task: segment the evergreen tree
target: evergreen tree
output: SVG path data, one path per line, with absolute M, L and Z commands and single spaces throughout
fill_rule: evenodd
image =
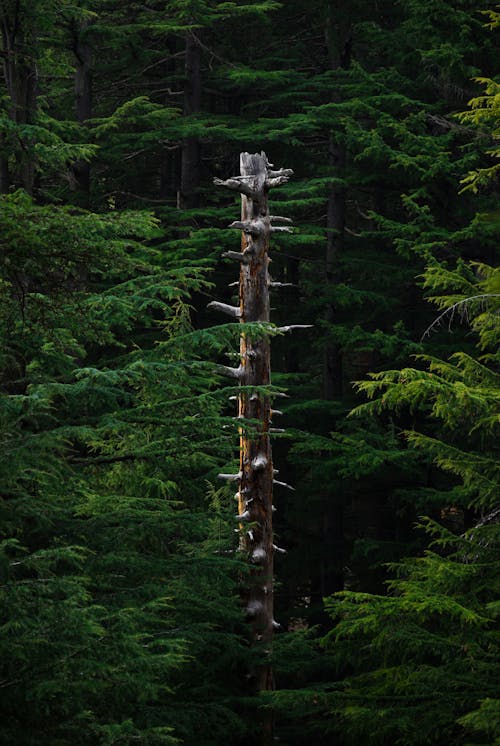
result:
M 204 285 L 201 268 L 161 261 L 159 252 L 138 241 L 158 234 L 157 222 L 148 214 L 117 212 L 101 215 L 51 206 L 37 206 L 21 191 L 2 199 L 2 476 L 2 743 L 109 743 L 118 738 L 130 743 L 140 737 L 145 743 L 219 743 L 229 724 L 235 732 L 244 727 L 232 700 L 238 687 L 238 661 L 244 658 L 245 637 L 236 635 L 240 622 L 232 558 L 224 552 L 232 545 L 227 509 L 209 517 L 206 482 L 231 450 L 220 413 L 222 397 L 209 394 L 216 376 L 196 358 L 200 340 L 191 338 L 187 296 Z M 216 330 L 202 342 L 217 349 L 228 342 Z M 158 338 L 157 325 L 163 329 L 163 343 Z
M 338 685 L 338 700 L 333 692 L 334 712 L 348 743 L 363 739 L 370 743 L 462 743 L 464 725 L 469 743 L 494 743 L 499 736 L 496 693 L 498 650 L 496 624 L 498 601 L 498 504 L 499 475 L 497 442 L 498 408 L 498 300 L 486 292 L 498 282 L 498 273 L 482 265 L 478 268 L 462 266 L 453 272 L 436 266 L 426 274 L 426 284 L 450 319 L 457 304 L 464 303 L 478 342 L 479 356 L 457 351 L 447 362 L 429 357 L 427 370 L 407 369 L 383 372 L 359 387 L 375 400 L 356 411 L 424 411 L 432 424 L 428 432 L 408 431 L 408 442 L 454 477 L 445 494 L 440 515 L 444 526 L 428 519 L 422 526 L 433 541 L 422 557 L 405 560 L 390 566 L 395 577 L 388 583 L 388 597 L 346 592 L 327 601 L 327 608 L 339 622 L 326 642 L 335 644 L 339 659 L 357 672 Z M 372 724 L 374 718 L 380 723 L 374 732 Z
M 315 723 L 323 734 L 335 707 L 337 738 L 353 742 L 368 723 L 374 738 L 404 737 L 402 710 L 391 706 L 381 729 L 376 705 L 354 720 L 344 705 L 351 685 L 365 700 L 381 663 L 376 651 L 358 664 L 343 621 L 336 644 L 320 652 L 312 625 L 331 626 L 321 598 L 340 588 L 379 594 L 380 619 L 369 622 L 381 646 L 383 620 L 401 611 L 406 632 L 423 587 L 442 611 L 439 624 L 426 610 L 419 623 L 422 647 L 408 655 L 407 692 L 419 688 L 410 661 L 429 663 L 429 632 L 436 625 L 440 659 L 431 659 L 425 697 L 452 669 L 460 679 L 433 731 L 428 717 L 430 738 L 454 739 L 484 724 L 493 707 L 470 679 L 466 658 L 451 669 L 443 651 L 463 644 L 488 677 L 493 676 L 485 651 L 491 643 L 488 540 L 487 501 L 494 361 L 479 358 L 470 328 L 454 325 L 461 311 L 474 320 L 485 344 L 492 343 L 497 275 L 492 272 L 498 221 L 489 188 L 496 174 L 496 50 L 483 24 L 487 3 L 408 0 L 383 4 L 252 0 L 181 0 L 138 4 L 97 0 L 75 3 L 5 1 L 0 8 L 4 70 L 0 100 L 1 263 L 2 410 L 3 612 L 2 738 L 6 743 L 133 742 L 237 743 L 255 732 L 254 705 L 243 695 L 247 645 L 233 584 L 243 569 L 232 554 L 234 517 L 231 495 L 208 486 L 223 463 L 234 461 L 235 424 L 209 357 L 221 363 L 238 336 L 233 325 L 209 329 L 207 271 L 218 289 L 235 279 L 220 252 L 234 249 L 234 202 L 213 191 L 212 177 L 234 173 L 240 150 L 262 150 L 293 168 L 297 177 L 276 196 L 299 228 L 273 242 L 272 278 L 289 284 L 273 290 L 274 319 L 279 323 L 314 323 L 313 342 L 277 337 L 273 343 L 273 383 L 291 394 L 282 406 L 287 434 L 275 436 L 274 455 L 282 479 L 298 489 L 279 495 L 275 524 L 280 544 L 290 550 L 278 565 L 277 618 L 289 632 L 277 634 L 274 666 L 284 708 L 278 714 L 279 737 L 299 745 Z M 439 544 L 420 562 L 404 561 L 390 596 L 384 597 L 385 562 L 421 552 L 429 538 L 412 524 L 421 513 L 447 526 L 455 538 L 434 528 Z M 346 416 L 361 400 L 352 383 L 370 370 L 388 408 Z M 415 278 L 425 268 L 435 296 L 443 297 L 442 322 L 453 320 L 454 333 L 424 334 L 436 318 Z M 338 606 L 359 630 L 357 600 L 347 595 Z M 477 538 L 485 582 L 467 552 Z M 458 631 L 453 603 L 463 604 L 468 621 Z M 474 110 L 455 117 L 474 96 Z M 401 430 L 415 432 L 410 449 Z M 387 677 L 383 696 L 395 697 Z M 479 428 L 465 434 L 476 415 Z M 466 172 L 461 196 L 455 186 Z

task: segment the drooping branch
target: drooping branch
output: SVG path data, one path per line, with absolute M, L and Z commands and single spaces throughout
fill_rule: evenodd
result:
M 456 312 L 460 314 L 461 319 L 466 318 L 468 311 L 468 305 L 472 302 L 478 300 L 482 302 L 488 299 L 495 298 L 500 298 L 500 294 L 485 293 L 465 298 L 455 303 L 444 310 L 432 323 L 424 332 L 421 337 L 420 341 L 423 341 L 434 329 L 438 328 L 445 318 L 449 315 L 449 329 L 450 327 Z

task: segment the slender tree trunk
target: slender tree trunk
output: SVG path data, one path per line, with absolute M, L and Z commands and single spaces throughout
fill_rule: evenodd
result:
M 87 32 L 90 24 L 85 22 L 73 29 L 74 46 L 73 48 L 76 60 L 74 83 L 75 91 L 75 107 L 77 122 L 82 125 L 87 125 L 92 115 L 92 48 L 88 40 Z M 88 208 L 90 204 L 90 164 L 85 161 L 78 161 L 74 166 L 74 173 L 81 196 L 82 207 Z
M 327 241 L 325 263 L 325 281 L 328 293 L 340 282 L 339 261 L 344 249 L 345 211 L 345 192 L 342 186 L 332 185 L 329 193 L 327 209 Z M 332 340 L 327 340 L 324 356 L 324 397 L 328 401 L 342 395 L 342 355 L 339 344 Z M 329 139 L 328 161 L 334 175 L 342 179 L 345 169 L 345 150 L 343 146 L 336 144 L 334 136 L 332 133 Z M 325 316 L 329 326 L 333 326 L 336 319 L 336 309 L 333 301 L 328 301 Z
M 178 200 L 180 196 L 179 179 L 181 160 L 181 146 L 174 148 L 165 146 L 160 152 L 159 169 L 159 198 L 165 200 Z M 177 63 L 177 52 L 180 51 L 176 44 L 176 40 L 174 39 L 167 42 L 166 48 L 167 58 L 164 63 L 164 71 L 165 85 L 168 87 L 167 81 L 177 77 L 178 72 Z M 167 90 L 164 94 L 163 102 L 165 106 L 171 105 L 172 99 L 170 90 Z
M 3 66 L 5 82 L 9 99 L 9 116 L 16 125 L 33 125 L 37 104 L 38 78 L 35 54 L 35 40 L 33 31 L 24 27 L 20 7 L 17 3 L 9 13 L 5 13 L 1 19 L 1 27 L 4 61 Z M 15 182 L 29 193 L 33 193 L 35 177 L 35 162 L 32 137 L 19 137 L 20 146 L 16 153 L 17 164 Z M 2 168 L 2 182 L 10 178 L 5 163 Z
M 270 441 L 272 412 L 270 395 L 251 389 L 271 384 L 270 359 L 270 340 L 267 335 L 257 337 L 242 331 L 240 346 L 240 366 L 236 369 L 226 369 L 227 373 L 238 380 L 243 389 L 238 398 L 238 416 L 241 420 L 239 473 L 234 476 L 238 484 L 238 497 L 240 530 L 240 549 L 246 553 L 251 563 L 251 572 L 243 592 L 247 615 L 251 624 L 253 646 L 262 651 L 261 663 L 253 675 L 257 692 L 274 690 L 273 672 L 269 660 L 275 624 L 273 602 L 273 568 L 275 547 L 273 541 L 273 490 L 274 474 Z M 272 171 L 265 155 L 242 153 L 240 157 L 241 175 L 225 182 L 217 182 L 242 193 L 241 220 L 231 225 L 242 230 L 241 252 L 229 252 L 225 255 L 240 261 L 239 307 L 230 307 L 215 302 L 209 305 L 245 322 L 270 322 L 269 238 L 272 230 L 290 230 L 271 226 L 268 204 L 268 190 L 272 187 L 288 180 L 291 170 Z M 257 741 L 262 746 L 271 746 L 273 739 L 272 712 L 263 717 Z
M 181 209 L 188 209 L 195 208 L 199 203 L 199 197 L 198 192 L 200 184 L 200 147 L 199 138 L 195 136 L 189 136 L 183 140 L 181 155 L 181 180 L 179 198 L 178 202 Z M 202 55 L 200 46 L 196 37 L 191 31 L 186 35 L 185 56 L 185 76 L 183 114 L 187 116 L 199 113 L 201 109 L 202 93 L 201 70 Z
M 344 185 L 332 184 L 329 194 L 327 209 L 327 242 L 325 262 L 325 281 L 328 293 L 340 282 L 339 262 L 344 250 L 346 198 Z M 330 69 L 348 69 L 351 59 L 351 33 L 349 15 L 345 6 L 333 0 L 329 3 L 326 30 L 326 41 L 328 50 Z M 324 356 L 324 398 L 330 400 L 342 395 L 342 356 L 339 344 L 330 339 L 326 345 Z M 345 177 L 346 159 L 346 147 L 337 141 L 335 133 L 331 131 L 328 144 L 328 162 L 333 176 L 341 179 Z M 329 325 L 334 325 L 336 316 L 336 309 L 333 301 L 328 301 L 325 317 Z M 333 101 L 341 101 L 338 93 L 334 91 Z
M 318 609 L 312 621 L 321 624 L 327 622 L 327 617 L 323 610 L 323 598 L 343 588 L 342 554 L 343 544 L 343 507 L 341 494 L 330 494 L 324 503 L 321 525 L 321 539 L 324 551 L 311 585 L 311 595 L 314 608 Z M 328 197 L 327 212 L 327 236 L 325 262 L 325 285 L 327 294 L 331 299 L 335 286 L 341 282 L 340 264 L 345 247 L 346 201 L 345 187 L 340 181 L 331 185 Z M 330 0 L 327 11 L 326 38 L 330 70 L 344 70 L 349 67 L 351 59 L 351 33 L 349 9 L 344 1 Z M 324 353 L 323 395 L 326 400 L 341 398 L 343 391 L 343 364 L 341 347 L 335 340 L 327 338 Z M 341 180 L 345 179 L 347 163 L 346 147 L 340 140 L 338 134 L 331 131 L 328 142 L 328 161 L 332 177 Z M 329 299 L 325 311 L 325 317 L 329 328 L 333 328 L 337 320 L 337 308 L 334 301 Z M 333 101 L 340 102 L 341 98 L 339 92 L 334 90 Z

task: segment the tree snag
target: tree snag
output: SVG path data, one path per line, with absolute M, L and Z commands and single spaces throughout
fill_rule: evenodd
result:
M 238 481 L 238 519 L 240 526 L 240 549 L 247 554 L 252 567 L 248 584 L 243 593 L 247 615 L 251 624 L 253 644 L 263 650 L 263 660 L 268 659 L 274 628 L 278 626 L 274 619 L 273 608 L 273 559 L 276 548 L 273 541 L 273 492 L 274 474 L 270 441 L 272 409 L 271 395 L 246 388 L 267 386 L 271 383 L 270 362 L 270 337 L 266 335 L 256 338 L 242 330 L 240 341 L 240 366 L 236 369 L 228 369 L 243 388 L 238 397 L 238 418 L 242 423 L 240 430 L 240 461 L 239 474 L 219 476 Z M 270 322 L 269 289 L 271 285 L 268 268 L 270 235 L 276 229 L 271 222 L 292 222 L 287 218 L 269 216 L 268 193 L 270 188 L 285 183 L 293 172 L 288 169 L 273 171 L 264 152 L 258 154 L 240 153 L 241 175 L 226 180 L 214 179 L 215 183 L 241 193 L 241 220 L 229 226 L 241 230 L 241 252 L 227 252 L 223 255 L 240 260 L 239 297 L 239 310 L 214 302 L 211 306 L 245 322 Z M 265 662 L 254 673 L 257 691 L 271 691 L 274 687 L 272 670 L 269 662 Z M 264 733 L 261 742 L 267 742 Z M 245 426 L 245 421 L 255 424 Z

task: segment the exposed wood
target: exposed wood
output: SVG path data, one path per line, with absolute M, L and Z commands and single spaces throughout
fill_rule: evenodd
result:
M 273 542 L 272 506 L 274 477 L 270 439 L 272 410 L 270 394 L 249 392 L 245 390 L 238 396 L 238 419 L 259 423 L 255 429 L 240 427 L 240 475 L 237 495 L 239 512 L 237 517 L 240 523 L 240 549 L 248 555 L 252 568 L 243 596 L 252 631 L 252 642 L 262 650 L 261 664 L 254 674 L 257 691 L 268 691 L 274 688 L 272 668 L 268 659 L 274 630 L 277 626 L 274 616 L 273 599 L 273 568 L 275 551 L 280 551 Z M 240 157 L 240 175 L 226 180 L 214 179 L 215 183 L 242 194 L 241 220 L 233 222 L 230 227 L 241 229 L 241 253 L 227 252 L 222 256 L 240 260 L 239 298 L 240 302 L 239 313 L 241 322 L 270 322 L 269 238 L 273 230 L 268 205 L 268 191 L 273 186 L 285 183 L 293 172 L 289 169 L 272 171 L 265 153 L 257 154 L 242 153 Z M 243 331 L 240 340 L 240 367 L 238 371 L 240 385 L 247 387 L 261 387 L 271 384 L 270 359 L 270 336 L 251 337 Z M 273 743 L 272 718 L 270 714 L 262 726 L 261 744 L 267 746 Z M 291 222 L 288 218 L 274 217 L 274 221 Z M 288 232 L 291 228 L 281 228 Z
M 251 535 L 242 534 L 242 547 L 258 566 L 252 571 L 246 591 L 247 606 L 256 610 L 251 619 L 254 644 L 259 644 L 264 650 L 269 649 L 273 634 L 273 566 L 274 562 L 272 517 L 273 464 L 269 434 L 271 402 L 269 396 L 244 393 L 239 395 L 238 414 L 246 419 L 260 422 L 258 432 L 251 434 L 242 429 L 240 433 L 240 468 L 241 472 L 239 513 L 249 510 L 254 529 Z M 270 309 L 268 283 L 270 221 L 268 203 L 268 162 L 265 155 L 242 153 L 240 157 L 240 168 L 243 179 L 239 180 L 240 188 L 244 185 L 246 193 L 242 194 L 241 223 L 241 252 L 251 251 L 251 260 L 240 265 L 240 305 L 242 322 L 270 322 Z M 271 383 L 270 362 L 270 338 L 251 339 L 243 334 L 241 338 L 240 352 L 244 374 L 241 382 L 248 386 L 263 386 Z M 259 691 L 272 690 L 274 686 L 270 664 L 263 664 L 256 673 L 256 684 Z
M 238 368 L 234 368 L 227 366 L 219 366 L 217 371 L 224 375 L 242 381 L 244 377 L 244 368 L 241 364 Z
M 229 316 L 233 318 L 239 318 L 241 315 L 241 311 L 239 307 L 235 307 L 227 304 L 218 302 L 217 301 L 213 301 L 208 304 L 207 308 L 222 312 Z
M 214 178 L 214 184 L 218 186 L 223 186 L 230 189 L 241 193 L 252 199 L 258 199 L 258 193 L 249 184 L 237 177 L 231 177 L 230 179 L 224 180 L 218 178 Z
M 296 491 L 294 490 L 296 489 L 287 483 L 281 481 L 275 480 L 273 480 L 273 484 L 286 488 L 292 491 Z
M 282 332 L 283 333 L 287 333 L 296 329 L 302 329 L 311 328 L 314 326 L 312 325 L 301 325 L 295 324 L 297 325 L 290 325 L 279 327 L 277 327 L 278 331 Z
M 243 263 L 250 263 L 252 251 L 247 250 L 242 252 L 229 251 L 225 252 L 221 255 L 223 258 L 227 258 L 236 260 Z
M 241 477 L 241 473 L 239 472 L 235 474 L 231 474 L 223 473 L 218 474 L 218 478 L 223 480 L 230 481 L 238 481 Z

